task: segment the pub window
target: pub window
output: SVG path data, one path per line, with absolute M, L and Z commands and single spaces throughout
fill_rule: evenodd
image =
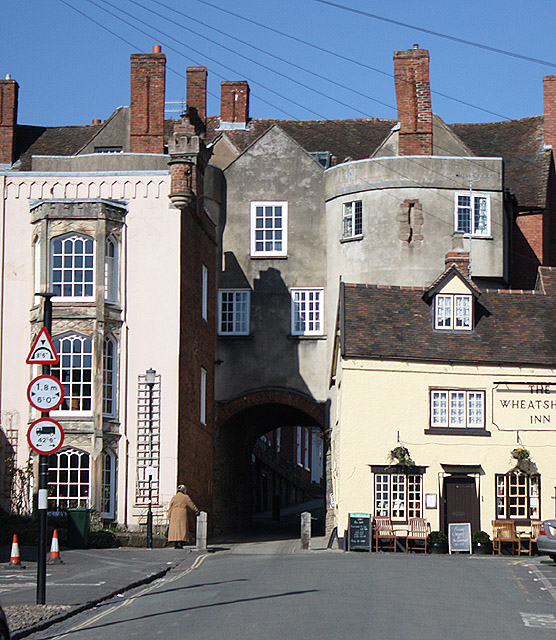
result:
M 375 473 L 374 478 L 374 512 L 376 516 L 390 517 L 392 521 L 407 522 L 409 518 L 422 517 L 422 474 L 396 473 Z
M 496 519 L 540 519 L 540 476 L 536 474 L 530 476 L 519 472 L 513 471 L 506 474 L 496 474 Z

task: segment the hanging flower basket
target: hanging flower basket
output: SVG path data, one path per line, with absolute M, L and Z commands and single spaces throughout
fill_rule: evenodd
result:
M 389 461 L 393 464 L 397 464 L 403 466 L 412 466 L 416 463 L 411 459 L 409 451 L 406 447 L 402 446 L 398 446 L 389 452 L 388 457 Z
M 527 475 L 533 475 L 539 473 L 536 464 L 531 460 L 530 456 L 530 452 L 526 449 L 522 447 L 519 447 L 512 450 L 511 453 L 512 458 L 517 461 L 514 469 L 523 473 Z

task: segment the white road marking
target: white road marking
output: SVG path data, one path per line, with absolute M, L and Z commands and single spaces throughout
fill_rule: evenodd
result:
M 540 614 L 526 613 L 520 612 L 524 625 L 528 627 L 556 629 L 556 619 L 554 615 L 550 614 Z
M 542 583 L 545 591 L 549 592 L 553 599 L 556 601 L 556 588 L 550 581 L 542 572 L 539 567 L 535 565 L 531 565 L 532 570 L 529 572 L 537 576 L 534 580 Z
M 188 569 L 179 572 L 170 578 L 165 578 L 157 580 L 123 602 L 115 605 L 70 629 L 61 635 L 50 638 L 50 640 L 60 640 L 71 634 L 97 622 L 104 617 L 116 611 L 125 607 L 134 602 L 136 598 L 140 597 L 153 590 L 163 582 L 168 583 L 172 582 L 186 575 L 199 567 L 209 556 L 203 555 L 197 557 L 193 563 Z

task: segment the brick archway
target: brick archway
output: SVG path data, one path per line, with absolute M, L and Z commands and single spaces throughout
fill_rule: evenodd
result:
M 228 421 L 241 412 L 265 405 L 278 405 L 287 406 L 297 410 L 314 420 L 315 426 L 319 426 L 324 430 L 326 422 L 326 403 L 320 403 L 305 394 L 287 389 L 269 388 L 251 391 L 221 404 L 217 407 L 216 427 L 220 428 Z

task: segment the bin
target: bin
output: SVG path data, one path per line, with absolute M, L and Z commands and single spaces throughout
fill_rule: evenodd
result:
M 88 547 L 88 540 L 90 528 L 90 516 L 91 510 L 87 508 L 69 508 L 67 511 L 67 544 L 69 548 L 78 548 L 83 549 Z

